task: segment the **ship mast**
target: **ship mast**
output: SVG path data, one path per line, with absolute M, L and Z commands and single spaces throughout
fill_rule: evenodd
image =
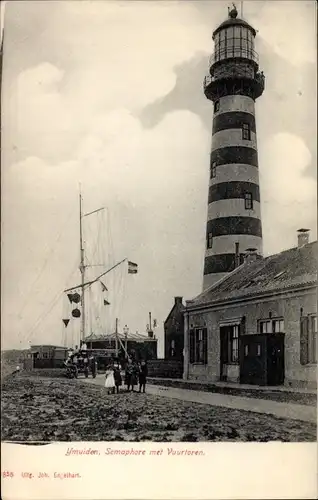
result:
M 79 199 L 79 206 L 80 228 L 80 267 L 79 267 L 81 274 L 81 286 L 82 294 L 81 292 L 82 310 L 81 320 L 80 341 L 80 347 L 85 338 L 85 295 L 84 291 L 85 277 L 85 271 L 84 252 L 83 241 L 82 220 L 83 216 L 82 211 L 82 196 L 80 190 Z
M 79 201 L 79 216 L 80 238 L 80 264 L 79 268 L 81 273 L 81 283 L 80 287 L 82 292 L 81 293 L 81 297 L 82 311 L 81 318 L 80 341 L 80 347 L 83 341 L 84 343 L 85 335 L 85 286 L 90 285 L 98 280 L 98 278 L 90 282 L 85 283 L 85 271 L 87 266 L 85 264 L 85 256 L 83 236 L 83 218 L 91 215 L 101 211 L 105 209 L 105 207 L 102 207 L 89 213 L 83 214 L 83 210 L 82 203 L 83 201 L 80 188 Z M 104 275 L 107 273 L 103 273 L 100 277 Z

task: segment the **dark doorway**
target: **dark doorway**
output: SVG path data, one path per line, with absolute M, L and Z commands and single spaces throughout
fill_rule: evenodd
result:
M 267 334 L 247 335 L 241 336 L 240 355 L 240 383 L 244 384 L 259 385 L 280 385 L 284 383 L 284 334 L 278 333 L 276 334 Z
M 284 334 L 280 333 L 276 333 L 278 334 L 273 334 L 268 337 L 267 362 L 267 385 L 280 385 L 284 383 L 284 376 L 285 372 L 284 361 Z
M 239 365 L 239 339 L 240 335 L 241 325 L 237 324 L 226 326 L 221 326 L 220 329 L 220 381 L 227 381 L 227 375 L 228 365 Z
M 224 327 L 220 327 L 220 381 L 226 381 L 227 379 L 227 373 L 226 369 L 228 361 L 228 345 L 229 331 L 229 327 L 225 326 Z

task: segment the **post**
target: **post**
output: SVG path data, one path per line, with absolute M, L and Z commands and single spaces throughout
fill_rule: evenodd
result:
M 116 318 L 116 324 L 115 328 L 116 340 L 115 338 L 116 344 L 116 356 L 118 359 L 118 318 Z
M 84 341 L 85 335 L 85 297 L 84 290 L 85 276 L 84 253 L 83 243 L 82 226 L 82 198 L 81 191 L 79 196 L 80 214 L 80 261 L 81 283 L 81 288 L 82 292 L 81 296 L 82 310 L 81 321 L 80 342 L 80 346 L 82 341 Z
M 127 338 L 128 334 L 128 328 L 126 324 L 124 328 L 125 342 L 125 351 L 128 358 L 127 344 L 128 344 Z
M 183 379 L 186 380 L 188 379 L 189 371 L 189 313 L 185 311 L 184 316 L 184 346 L 183 367 Z

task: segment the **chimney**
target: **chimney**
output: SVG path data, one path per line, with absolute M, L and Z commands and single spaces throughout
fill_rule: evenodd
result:
M 257 249 L 255 248 L 249 248 L 245 250 L 247 251 L 246 252 L 244 258 L 244 263 L 250 263 L 255 261 L 259 258 L 260 258 L 257 253 Z
M 175 297 L 175 305 L 178 304 L 182 304 L 183 297 Z
M 298 248 L 300 248 L 309 243 L 309 231 L 311 230 L 302 228 L 298 230 L 297 229 L 298 237 Z

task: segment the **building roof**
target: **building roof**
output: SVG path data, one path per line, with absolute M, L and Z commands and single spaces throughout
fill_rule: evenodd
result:
M 35 345 L 31 345 L 30 348 L 33 349 L 40 349 L 38 348 L 44 349 L 48 349 L 46 348 L 53 349 L 59 349 L 66 350 L 69 348 L 65 346 L 60 346 L 48 344 L 37 344 Z
M 180 312 L 184 311 L 185 307 L 182 301 L 183 299 L 183 297 L 175 297 L 175 301 L 165 321 L 164 320 L 164 325 L 166 325 L 166 324 L 173 315 L 174 312 L 176 308 L 177 308 L 179 312 Z M 180 300 L 177 300 L 178 299 Z
M 131 333 L 129 332 L 126 337 L 124 333 L 119 333 L 117 334 L 119 339 L 123 341 L 127 339 L 129 341 L 135 341 L 139 342 L 150 341 L 157 341 L 157 339 L 155 338 L 151 338 L 143 334 L 135 333 Z M 92 334 L 88 336 L 85 338 L 85 342 L 105 341 L 109 341 L 116 340 L 116 335 L 115 333 L 112 333 L 108 334 L 99 334 L 101 335 Z
M 300 248 L 296 247 L 268 257 L 263 259 L 258 259 L 250 263 L 246 262 L 237 268 L 227 276 L 217 282 L 208 289 L 192 300 L 187 301 L 187 308 L 191 309 L 197 306 L 202 306 L 251 298 L 286 290 L 290 290 L 309 285 L 315 286 L 317 283 L 318 241 L 307 244 Z

